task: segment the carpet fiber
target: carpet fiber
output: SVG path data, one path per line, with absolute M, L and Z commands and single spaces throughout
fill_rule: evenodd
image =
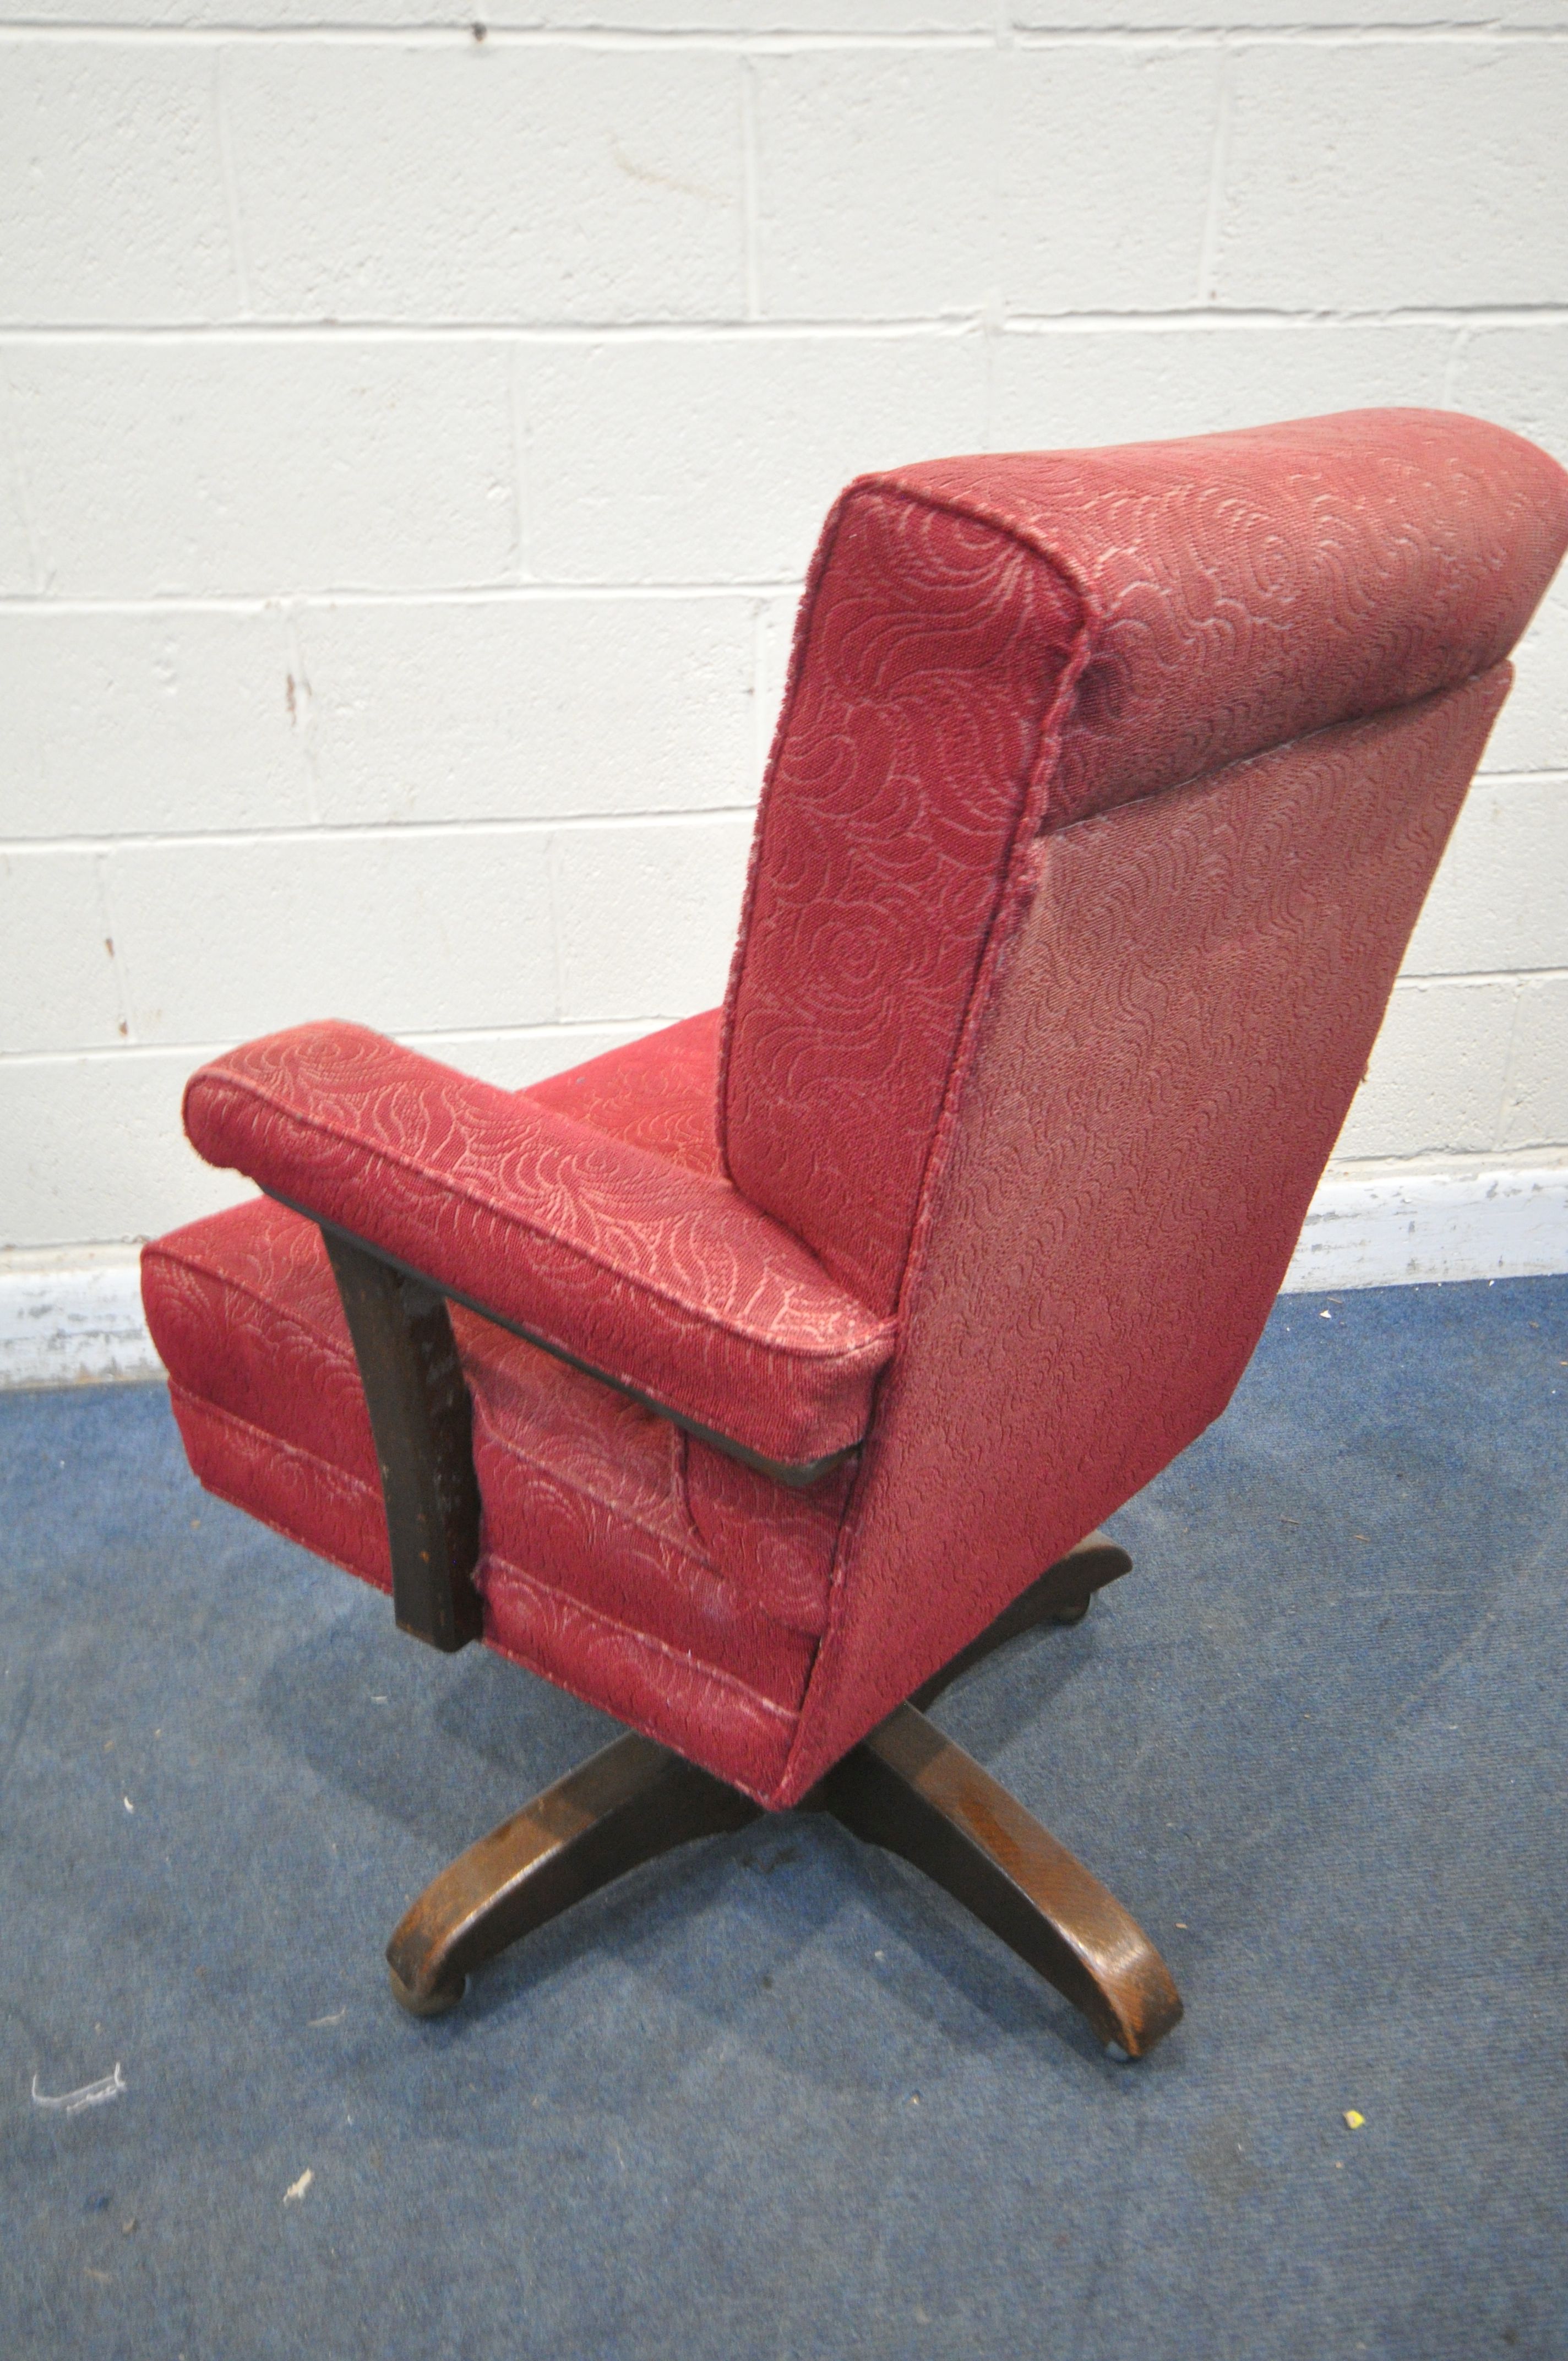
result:
M 823 1819 L 776 1819 L 652 1863 L 482 1973 L 453 2017 L 416 2025 L 389 2001 L 379 1950 L 407 1900 L 452 1854 L 614 1732 L 604 1719 L 477 1650 L 444 1661 L 396 1636 L 386 1602 L 198 1492 L 159 1388 L 0 1397 L 0 2347 L 23 2356 L 1071 2356 L 1071 2361 L 1568 2356 L 1567 1546 L 1560 1447 L 1568 1388 L 1568 1279 L 1286 1299 L 1227 1417 L 1113 1522 L 1135 1565 L 1075 1631 L 1036 1633 L 949 1692 L 935 1716 L 1106 1879 L 1166 1952 L 1188 2019 L 1144 2065 L 1113 2065 L 1053 1994 L 935 1888 Z M 41 2103 L 114 2075 L 124 2088 L 73 2111 Z

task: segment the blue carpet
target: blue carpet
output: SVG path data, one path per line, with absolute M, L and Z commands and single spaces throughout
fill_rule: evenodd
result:
M 937 1716 L 1103 1876 L 1163 1947 L 1188 2002 L 1185 2025 L 1143 2066 L 1110 2064 L 1056 1997 L 935 1889 L 823 1820 L 777 1820 L 651 1864 L 485 1972 L 454 2017 L 415 2025 L 387 1997 L 379 1949 L 405 1902 L 450 1855 L 611 1733 L 605 1719 L 477 1651 L 443 1661 L 396 1637 L 385 1602 L 200 1494 L 184 1467 L 161 1388 L 43 1393 L 1 1399 L 0 2271 L 7 2356 L 678 2357 L 1071 2356 L 1071 2361 L 1255 2361 L 1568 2355 L 1565 1706 L 1568 1570 L 1559 1440 L 1568 1388 L 1568 1279 L 1284 1301 L 1228 1416 L 1114 1521 L 1136 1565 L 1075 1631 L 1042 1631 L 949 1694 Z M 72 2114 L 38 2105 L 118 2066 L 124 2092 Z

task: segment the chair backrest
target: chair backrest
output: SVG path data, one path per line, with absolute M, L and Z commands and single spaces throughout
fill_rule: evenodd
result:
M 1127 450 L 958 459 L 861 480 L 834 508 L 811 574 L 762 807 L 727 1009 L 718 1134 L 732 1180 L 901 1328 L 841 1535 L 832 1620 L 803 1713 L 793 1789 L 955 1651 L 1052 1558 L 1144 1483 L 1221 1411 L 1247 1361 L 1370 1049 L 1410 929 L 1508 679 L 1506 658 L 1568 543 L 1568 478 L 1529 443 L 1457 414 L 1383 411 Z

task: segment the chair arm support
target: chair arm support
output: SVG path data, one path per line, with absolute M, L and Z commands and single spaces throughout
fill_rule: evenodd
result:
M 835 1283 L 802 1242 L 748 1202 L 726 1181 L 699 1174 L 432 1060 L 358 1027 L 329 1021 L 263 1038 L 199 1071 L 185 1093 L 186 1131 L 208 1162 L 238 1169 L 272 1194 L 669 1414 L 784 1470 L 850 1450 L 865 1434 L 873 1380 L 892 1352 L 894 1329 Z
M 375 1443 L 386 1515 L 396 1620 L 400 1629 L 444 1653 L 454 1653 L 483 1633 L 483 1607 L 472 1579 L 479 1554 L 482 1506 L 472 1456 L 471 1406 L 446 1305 L 439 1293 L 334 1234 L 324 1238 L 355 1349 Z

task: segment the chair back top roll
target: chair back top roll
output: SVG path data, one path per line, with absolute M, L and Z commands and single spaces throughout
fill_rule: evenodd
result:
M 835 504 L 812 566 L 759 818 L 727 1008 L 718 1111 L 719 1142 L 735 1185 L 806 1241 L 878 1313 L 895 1308 L 938 1130 L 1016 912 L 1020 857 L 1036 838 L 1327 727 L 1420 699 L 1497 664 L 1522 631 L 1568 542 L 1568 478 L 1543 452 L 1507 431 L 1453 413 L 1396 409 L 1354 412 L 1224 434 L 1094 451 L 975 456 L 932 462 L 861 478 Z
M 1457 412 L 1389 410 L 1352 412 L 1185 440 L 1080 452 L 1014 455 L 928 463 L 870 479 L 889 490 L 932 502 L 1032 548 L 1070 585 L 1081 606 L 1084 647 L 1051 762 L 1044 823 L 1058 826 L 1330 725 L 1414 700 L 1491 668 L 1517 643 L 1568 544 L 1568 475 L 1523 437 Z

